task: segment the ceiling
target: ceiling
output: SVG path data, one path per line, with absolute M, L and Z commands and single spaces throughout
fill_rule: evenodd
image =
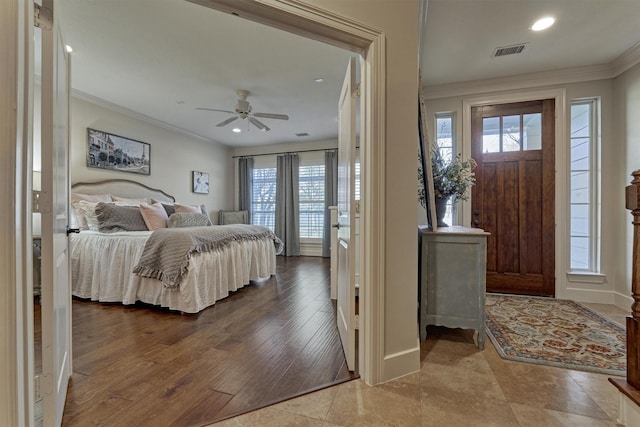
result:
M 179 130 L 234 147 L 243 147 L 290 142 L 318 141 L 337 137 L 337 101 L 350 52 L 181 0 L 63 0 L 62 23 L 67 43 L 72 46 L 72 87 L 81 97 L 111 104 Z M 614 61 L 639 42 L 640 0 L 428 0 L 427 28 L 423 33 L 421 64 L 424 85 L 436 85 L 607 63 Z M 228 113 L 195 110 L 199 107 L 234 110 L 237 100 L 236 89 L 246 89 L 254 112 L 288 114 L 289 121 L 260 118 L 272 131 L 260 131 L 245 120 L 237 120 L 224 128 L 215 125 L 232 116 Z M 535 19 L 547 13 L 556 17 L 556 24 L 544 33 L 533 33 L 528 29 Z M 528 42 L 522 53 L 500 58 L 491 58 L 494 48 Z M 313 82 L 318 77 L 324 78 L 324 83 Z M 237 125 L 242 133 L 231 131 Z M 303 138 L 296 133 L 308 133 Z

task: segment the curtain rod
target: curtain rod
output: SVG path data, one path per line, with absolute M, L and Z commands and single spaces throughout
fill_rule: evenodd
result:
M 338 149 L 336 148 L 328 148 L 324 149 L 314 149 L 304 150 L 292 151 L 276 152 L 259 154 L 241 155 L 236 156 L 232 156 L 232 158 L 254 157 L 258 156 L 275 155 L 279 154 L 298 153 L 309 152 L 330 151 L 335 151 Z

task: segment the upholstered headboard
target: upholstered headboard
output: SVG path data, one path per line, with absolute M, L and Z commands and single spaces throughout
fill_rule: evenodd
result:
M 111 194 L 127 198 L 140 198 L 145 197 L 148 199 L 153 199 L 166 202 L 175 202 L 175 197 L 159 189 L 152 188 L 138 182 L 126 179 L 110 179 L 106 180 L 93 182 L 80 182 L 72 184 L 71 188 L 72 192 L 87 194 Z

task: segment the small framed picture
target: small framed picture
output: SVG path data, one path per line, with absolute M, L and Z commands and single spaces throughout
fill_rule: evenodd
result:
M 192 171 L 192 190 L 194 193 L 205 194 L 209 194 L 209 178 L 208 173 L 196 171 Z

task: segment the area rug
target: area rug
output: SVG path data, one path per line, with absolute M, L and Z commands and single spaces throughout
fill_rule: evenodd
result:
M 573 301 L 548 298 L 487 294 L 486 299 L 486 322 L 488 335 L 501 357 L 505 359 L 620 376 L 626 375 L 626 334 L 625 329 L 587 308 Z

